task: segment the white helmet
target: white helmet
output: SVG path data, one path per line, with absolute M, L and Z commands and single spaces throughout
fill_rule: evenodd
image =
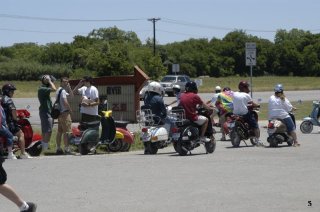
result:
M 152 81 L 154 82 L 149 83 L 148 87 L 148 91 L 150 92 L 154 92 L 160 95 L 163 95 L 164 93 L 164 89 L 159 82 L 158 82 Z
M 220 86 L 216 86 L 215 89 L 216 90 L 221 90 L 221 87 Z
M 175 84 L 174 86 L 173 84 L 173 90 L 178 91 L 176 92 L 180 92 L 181 89 L 179 85 Z

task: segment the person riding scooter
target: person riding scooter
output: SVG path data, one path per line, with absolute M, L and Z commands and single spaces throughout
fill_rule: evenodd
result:
M 249 94 L 250 90 L 249 87 L 249 83 L 245 81 L 241 81 L 238 85 L 238 87 L 239 91 L 233 93 L 233 113 L 236 115 L 242 116 L 244 120 L 248 123 L 248 124 L 251 130 L 252 128 L 254 133 L 255 139 L 255 144 L 258 146 L 263 146 L 263 143 L 259 141 L 260 135 L 260 133 L 259 126 L 253 112 L 252 111 L 249 107 L 256 108 L 254 107 L 259 107 L 260 105 L 254 102 Z
M 197 114 L 197 108 L 198 106 L 202 107 L 201 106 L 210 111 L 213 109 L 210 107 L 202 101 L 200 97 L 197 95 L 198 91 L 196 83 L 192 81 L 186 83 L 185 87 L 186 91 L 181 95 L 180 100 L 180 106 L 182 106 L 185 111 L 186 117 L 188 119 L 201 126 L 200 140 L 204 142 L 210 142 L 210 139 L 205 137 L 205 133 L 208 125 L 208 118 L 204 116 L 200 115 Z
M 167 116 L 166 106 L 165 106 L 163 98 L 164 90 L 160 83 L 155 81 L 150 83 L 149 83 L 147 92 L 149 92 L 144 100 L 144 105 L 151 108 L 152 114 L 156 115 L 154 116 L 154 120 L 156 124 L 160 124 L 161 125 L 165 123 L 165 120 Z
M 280 119 L 286 125 L 288 133 L 291 135 L 294 141 L 293 146 L 300 146 L 300 145 L 297 140 L 297 136 L 295 131 L 296 129 L 294 122 L 290 115 L 290 111 L 297 109 L 295 108 L 294 108 L 290 102 L 285 96 L 283 92 L 284 90 L 282 84 L 277 84 L 274 88 L 274 95 L 272 95 L 269 99 L 268 108 L 269 114 L 269 120 L 276 119 Z

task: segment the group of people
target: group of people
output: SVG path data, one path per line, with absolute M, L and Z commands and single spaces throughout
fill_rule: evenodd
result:
M 196 123 L 201 126 L 200 139 L 206 143 L 208 139 L 204 136 L 208 123 L 208 118 L 197 113 L 197 107 L 203 107 L 206 109 L 213 111 L 211 116 L 212 122 L 215 126 L 220 126 L 222 134 L 221 140 L 225 142 L 227 131 L 223 126 L 226 121 L 226 117 L 231 113 L 237 115 L 242 116 L 254 133 L 255 143 L 259 146 L 264 146 L 260 139 L 260 131 L 258 122 L 251 108 L 260 107 L 258 103 L 254 102 L 250 95 L 250 84 L 246 81 L 241 81 L 238 85 L 239 90 L 234 92 L 228 86 L 221 89 L 220 85 L 215 87 L 215 93 L 212 99 L 206 102 L 202 101 L 198 94 L 197 84 L 194 82 L 187 82 L 185 86 L 185 91 L 181 92 L 179 85 L 173 88 L 177 99 L 168 105 L 171 105 L 175 103 L 183 108 L 185 112 L 186 118 Z M 281 84 L 277 84 L 274 89 L 274 94 L 270 97 L 268 107 L 268 116 L 269 120 L 276 119 L 281 119 L 285 124 L 289 133 L 292 137 L 294 141 L 293 146 L 300 146 L 297 137 L 294 121 L 290 115 L 290 112 L 295 109 L 290 102 L 285 96 L 283 87 Z M 154 114 L 161 119 L 164 124 L 166 121 L 167 113 L 163 98 L 164 92 L 160 83 L 156 82 L 150 82 L 148 89 L 148 93 L 144 100 L 144 104 L 150 106 L 153 114 Z M 214 118 L 217 114 L 219 117 L 219 124 L 214 123 Z
M 42 142 L 42 147 L 43 151 L 47 151 L 51 136 L 53 125 L 53 118 L 51 117 L 52 103 L 50 95 L 51 92 L 56 92 L 56 98 L 59 102 L 60 108 L 60 114 L 58 118 L 58 125 L 56 139 L 56 154 L 67 154 L 71 151 L 69 146 L 68 137 L 68 133 L 71 132 L 71 126 L 72 122 L 71 118 L 72 108 L 67 98 L 69 95 L 72 99 L 74 95 L 81 95 L 80 105 L 81 121 L 86 122 L 97 120 L 98 114 L 99 96 L 98 89 L 93 85 L 93 81 L 92 77 L 86 76 L 81 80 L 79 82 L 73 90 L 71 88 L 67 77 L 62 77 L 60 81 L 60 86 L 57 90 L 52 80 L 52 78 L 48 75 L 44 75 L 41 80 L 42 84 L 38 90 L 38 98 L 40 103 L 39 112 L 40 119 L 41 123 L 41 130 L 43 139 Z M 64 144 L 64 152 L 61 146 L 61 138 L 63 138 Z
M 90 77 L 84 77 L 72 91 L 67 77 L 62 77 L 60 83 L 60 87 L 57 89 L 54 83 L 54 78 L 49 75 L 44 75 L 41 79 L 41 85 L 38 90 L 38 97 L 40 104 L 39 111 L 39 115 L 41 123 L 42 141 L 42 150 L 45 151 L 48 149 L 54 122 L 53 118 L 51 117 L 52 103 L 50 95 L 52 92 L 56 92 L 56 98 L 60 106 L 60 114 L 58 118 L 58 126 L 56 138 L 56 154 L 62 154 L 70 152 L 67 133 L 71 131 L 71 118 L 72 108 L 67 98 L 69 96 L 72 98 L 74 94 L 81 95 L 81 105 L 80 109 L 81 115 L 81 121 L 89 121 L 96 120 L 98 115 L 99 96 L 98 89 L 93 85 L 93 79 Z M 0 135 L 5 137 L 7 140 L 7 148 L 8 154 L 7 159 L 18 159 L 13 152 L 13 145 L 14 139 L 18 140 L 19 145 L 21 152 L 20 158 L 25 159 L 32 158 L 25 150 L 24 135 L 20 127 L 17 123 L 17 117 L 16 108 L 12 98 L 16 89 L 14 85 L 9 83 L 2 86 L 2 95 L 0 107 Z M 35 212 L 37 207 L 35 203 L 31 202 L 27 202 L 21 198 L 11 186 L 6 183 L 7 179 L 7 174 L 3 166 L 5 159 L 0 156 L 0 193 L 14 203 L 18 207 L 20 211 L 27 212 Z M 64 144 L 64 152 L 61 147 L 61 137 L 63 138 Z

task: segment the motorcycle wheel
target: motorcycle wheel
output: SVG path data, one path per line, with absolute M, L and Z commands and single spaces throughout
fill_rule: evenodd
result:
M 27 149 L 26 150 L 30 156 L 39 156 L 41 154 L 42 148 L 41 142 L 38 143 Z
M 178 143 L 177 141 L 177 150 L 176 150 L 179 154 L 181 156 L 186 156 L 188 152 L 184 146 L 183 148 L 183 144 L 180 140 Z
M 216 142 L 214 136 L 211 136 L 210 139 L 211 141 L 210 142 L 206 142 L 205 145 L 206 152 L 207 154 L 210 153 L 210 154 L 214 152 L 216 147 Z
M 88 144 L 86 143 L 80 143 L 79 146 L 79 153 L 82 155 L 87 155 L 89 152 Z
M 126 142 L 123 142 L 122 145 L 122 147 L 120 151 L 125 152 L 129 151 L 129 150 L 131 146 L 131 144 Z
M 273 137 L 269 139 L 268 138 L 269 146 L 272 147 L 277 147 L 278 146 L 278 142 L 277 138 Z
M 311 133 L 313 129 L 313 125 L 311 121 L 303 121 L 300 126 L 300 129 L 302 133 L 307 134 Z
M 250 141 L 253 146 L 257 145 L 257 142 L 256 144 L 255 139 L 251 138 L 250 137 Z
M 155 143 L 154 143 L 150 141 L 146 142 L 144 144 L 145 149 L 144 154 L 157 154 L 158 148 L 156 141 Z
M 109 144 L 107 144 L 107 147 L 109 151 L 113 152 L 117 152 L 121 150 L 123 145 L 123 143 L 121 139 L 115 139 L 114 141 Z
M 239 147 L 241 141 L 240 136 L 234 131 L 236 130 L 232 130 L 230 133 L 231 143 L 233 146 L 234 147 Z

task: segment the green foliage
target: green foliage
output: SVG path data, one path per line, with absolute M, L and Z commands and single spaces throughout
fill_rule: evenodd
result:
M 180 64 L 180 74 L 185 74 L 195 77 L 207 75 L 215 77 L 248 76 L 250 68 L 245 65 L 245 42 L 255 42 L 257 47 L 257 64 L 254 68 L 253 76 L 273 75 L 280 76 L 320 76 L 320 34 L 313 34 L 307 31 L 293 29 L 289 31 L 278 29 L 273 42 L 250 35 L 241 30 L 236 30 L 227 34 L 223 39 L 212 38 L 211 40 L 205 39 L 194 39 L 163 45 L 157 45 L 156 55 L 153 54 L 153 42 L 149 37 L 144 45 L 134 32 L 125 32 L 116 27 L 93 29 L 87 36 L 75 36 L 72 43 L 52 43 L 42 46 L 32 43 L 22 43 L 0 48 L 0 76 L 4 80 L 33 80 L 45 73 L 49 73 L 58 77 L 63 76 L 70 76 L 76 78 L 86 75 L 97 76 L 111 76 L 133 74 L 133 65 L 137 65 L 144 70 L 152 79 L 157 80 L 164 75 L 172 73 L 172 64 Z

